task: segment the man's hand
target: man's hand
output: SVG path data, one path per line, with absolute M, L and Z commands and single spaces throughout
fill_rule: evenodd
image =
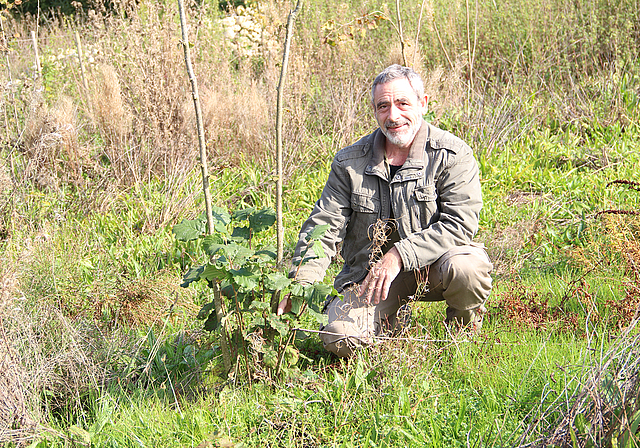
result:
M 374 265 L 360 287 L 360 297 L 364 299 L 367 304 L 377 304 L 382 300 L 386 300 L 392 282 L 402 270 L 402 259 L 396 247 L 393 247 Z
M 290 298 L 290 294 L 286 294 L 282 300 L 280 302 L 277 308 L 276 316 L 280 316 L 287 313 L 291 311 L 292 307 L 292 302 Z

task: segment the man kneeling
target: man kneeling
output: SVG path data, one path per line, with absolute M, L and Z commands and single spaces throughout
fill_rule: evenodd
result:
M 344 299 L 330 298 L 325 308 L 329 319 L 320 336 L 325 348 L 341 356 L 349 356 L 355 347 L 369 343 L 373 337 L 396 326 L 398 309 L 409 300 L 447 301 L 446 321 L 476 331 L 481 328 L 485 302 L 490 292 L 492 265 L 482 245 L 471 242 L 478 228 L 478 218 L 482 203 L 478 167 L 471 148 L 459 138 L 424 121 L 422 117 L 427 111 L 427 100 L 421 78 L 410 68 L 392 65 L 375 77 L 371 92 L 372 106 L 379 128 L 336 154 L 325 187 L 310 216 L 302 226 L 293 261 L 299 263 L 301 254 L 307 247 L 306 234 L 319 225 L 329 224 L 329 229 L 321 240 L 325 256 L 303 263 L 297 275 L 298 281 L 311 283 L 322 280 L 339 243 L 343 242 L 341 252 L 345 264 L 333 283 Z M 392 230 L 381 249 L 383 256 L 371 266 L 372 231 L 382 221 Z M 291 308 L 286 298 L 279 304 L 278 313 L 282 314 Z

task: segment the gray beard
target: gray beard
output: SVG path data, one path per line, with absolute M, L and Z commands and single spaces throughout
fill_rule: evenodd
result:
M 414 126 L 408 129 L 410 131 L 400 134 L 393 134 L 387 130 L 387 122 L 386 124 L 380 128 L 382 132 L 390 143 L 394 145 L 402 147 L 409 146 L 413 141 L 418 130 L 419 130 L 419 126 Z

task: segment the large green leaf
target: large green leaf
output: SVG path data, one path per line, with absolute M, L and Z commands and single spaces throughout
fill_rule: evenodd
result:
M 223 265 L 219 263 L 215 263 L 211 264 L 207 264 L 204 268 L 204 271 L 200 274 L 200 278 L 211 281 L 221 280 L 227 277 L 227 268 Z
M 233 213 L 233 219 L 237 221 L 243 221 L 249 219 L 250 216 L 256 211 L 255 207 L 248 207 L 248 208 L 237 210 Z
M 204 251 L 207 255 L 211 256 L 218 252 L 225 244 L 221 244 L 220 238 L 216 236 L 206 236 L 202 242 Z
M 256 252 L 255 255 L 259 257 L 265 261 L 269 261 L 274 260 L 278 257 L 276 253 L 273 249 L 269 248 L 265 248 Z
M 251 310 L 262 311 L 268 311 L 270 310 L 270 306 L 268 303 L 257 300 L 253 300 L 255 301 L 252 301 L 249 307 Z
M 267 207 L 253 214 L 249 218 L 249 226 L 254 234 L 265 230 L 272 226 L 276 221 L 276 214 L 272 207 Z
M 201 274 L 203 273 L 205 266 L 197 266 L 192 268 L 183 276 L 183 281 L 180 286 L 185 288 L 189 286 L 193 282 L 197 281 L 201 278 Z
M 313 317 L 316 322 L 321 325 L 326 325 L 328 322 L 328 315 L 324 313 L 318 312 L 310 308 L 309 307 L 308 312 L 312 318 Z
M 325 256 L 324 250 L 322 245 L 320 241 L 319 240 L 315 240 L 313 244 L 313 253 L 314 251 L 316 257 L 321 258 Z
M 226 279 L 222 281 L 221 280 L 220 285 L 221 292 L 225 297 L 230 298 L 234 298 L 236 295 L 236 289 L 233 284 L 233 283 L 230 279 Z
M 263 316 L 255 313 L 248 313 L 244 318 L 244 323 L 245 329 L 244 327 L 243 337 L 250 342 L 251 341 L 247 337 L 254 332 L 257 328 L 261 328 L 265 326 L 266 322 Z
M 220 324 L 217 318 L 217 316 L 215 312 L 211 312 L 208 317 L 204 324 L 204 329 L 207 331 L 214 331 L 218 328 L 219 328 Z
M 308 241 L 313 240 L 317 240 L 323 237 L 326 231 L 329 229 L 330 225 L 328 224 L 323 224 L 325 225 L 320 225 L 316 226 L 306 235 L 305 240 Z
M 180 241 L 189 241 L 194 240 L 198 238 L 205 233 L 206 229 L 206 221 L 201 217 L 191 220 L 183 219 L 180 223 L 173 226 L 172 231 L 177 239 Z
M 306 301 L 301 297 L 291 296 L 290 299 L 292 305 L 291 308 L 291 312 L 297 315 L 300 314 L 301 310 L 302 310 L 302 306 Z
M 202 320 L 206 319 L 212 311 L 215 312 L 215 305 L 213 301 L 204 305 L 200 310 L 197 316 L 197 319 Z
M 307 285 L 300 283 L 294 282 L 291 286 L 291 292 L 292 296 L 304 298 L 306 301 L 307 295 L 307 293 L 311 291 L 311 285 Z
M 234 243 L 230 243 L 223 249 L 228 258 L 232 261 L 233 265 L 238 266 L 243 265 L 248 258 L 254 255 L 254 251 L 248 248 L 238 244 Z
M 276 367 L 278 359 L 278 354 L 272 347 L 268 346 L 265 349 L 263 356 L 263 363 L 267 366 L 273 369 Z
M 288 287 L 291 283 L 291 279 L 281 273 L 277 272 L 275 273 L 271 273 L 266 275 L 265 282 L 265 288 L 271 291 L 282 290 Z
M 242 289 L 246 291 L 250 291 L 255 289 L 258 287 L 260 278 L 259 276 L 248 269 L 243 268 L 236 270 L 230 270 L 228 271 L 232 276 L 235 283 Z
M 289 327 L 286 322 L 283 321 L 280 316 L 277 316 L 273 314 L 268 314 L 267 318 L 271 327 L 275 329 L 282 337 L 286 336 L 289 332 Z
M 250 239 L 251 235 L 249 227 L 243 226 L 245 227 L 235 227 L 232 233 L 231 237 L 236 241 L 242 242 L 243 241 L 247 241 Z
M 328 296 L 338 294 L 333 286 L 320 283 L 314 283 L 311 287 L 311 293 L 308 299 L 308 303 L 310 308 L 320 313 Z
M 227 210 L 221 207 L 213 206 L 212 209 L 212 215 L 215 224 L 219 224 L 223 226 L 227 226 L 230 222 L 231 218 Z

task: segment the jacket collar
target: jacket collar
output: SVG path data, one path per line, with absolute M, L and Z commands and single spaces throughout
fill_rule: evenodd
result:
M 376 175 L 384 179 L 389 181 L 385 164 L 385 150 L 386 138 L 379 127 L 372 135 L 372 153 L 370 163 L 366 168 L 365 173 L 371 175 Z M 406 160 L 399 172 L 399 173 L 408 168 L 419 169 L 424 168 L 424 152 L 429 133 L 429 126 L 427 122 L 423 120 L 422 124 L 415 137 Z

